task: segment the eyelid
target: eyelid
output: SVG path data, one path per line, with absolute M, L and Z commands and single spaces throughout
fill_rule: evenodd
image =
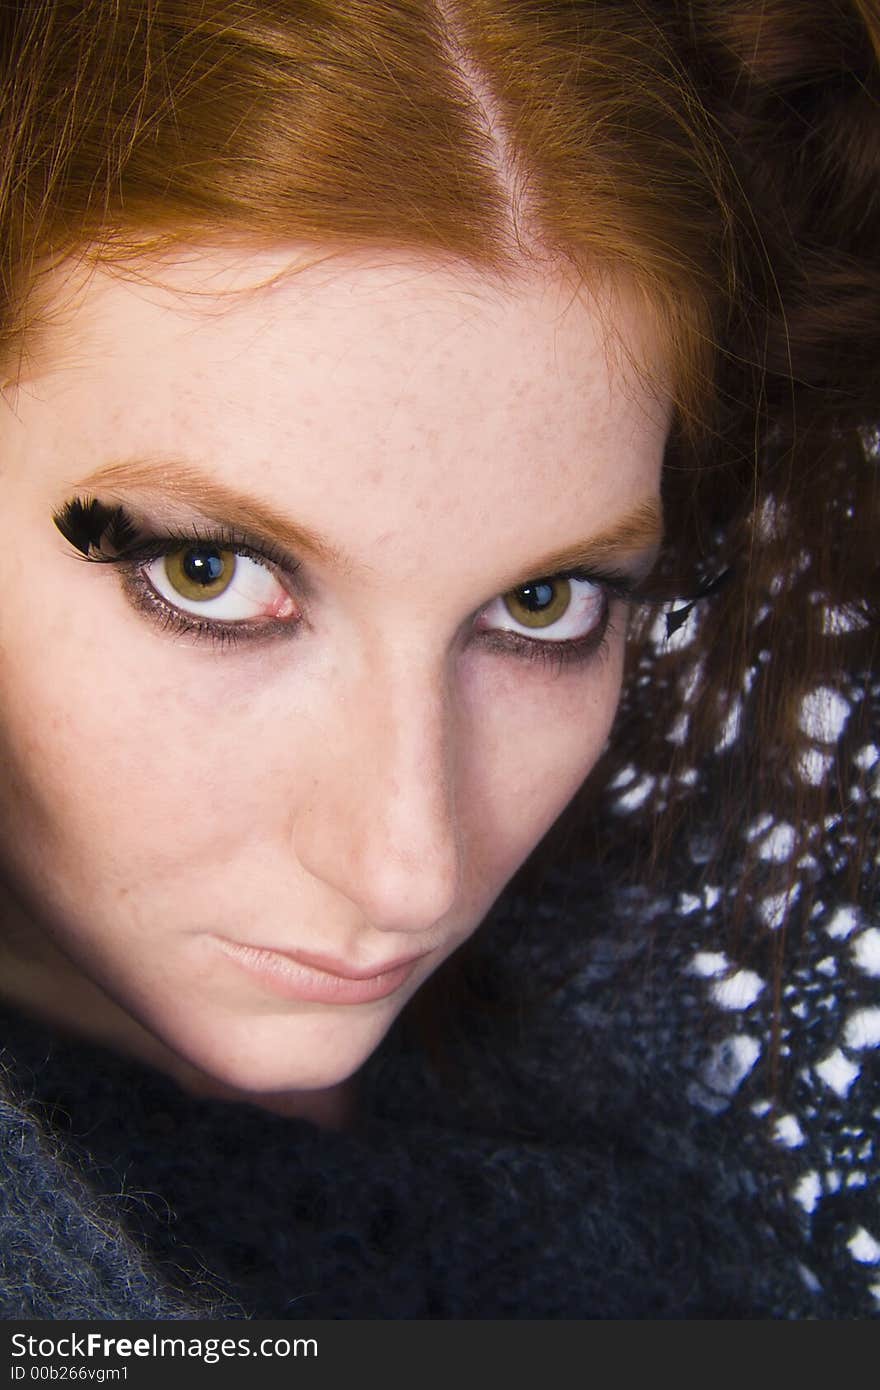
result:
M 295 623 L 286 618 L 273 621 L 212 618 L 177 606 L 157 591 L 144 570 L 149 563 L 189 545 L 208 545 L 233 551 L 275 572 L 282 583 L 302 571 L 302 561 L 270 537 L 198 516 L 184 525 L 147 520 L 130 505 L 118 504 L 114 507 L 95 503 L 126 539 L 110 555 L 102 550 L 108 530 L 85 532 L 85 543 L 62 524 L 66 509 L 53 516 L 62 533 L 88 561 L 109 564 L 123 570 L 131 602 L 162 626 L 210 639 L 223 646 L 245 639 L 268 638 L 279 632 L 289 636 L 307 620 L 302 612 Z M 580 567 L 530 577 L 495 595 L 472 615 L 472 624 L 477 624 L 480 614 L 505 595 L 530 584 L 566 580 L 582 581 L 602 591 L 607 604 L 614 598 L 628 605 L 636 601 L 653 568 L 654 555 L 649 562 L 631 570 L 613 569 L 602 571 Z M 536 638 L 499 629 L 485 629 L 478 635 L 497 649 L 560 664 L 586 658 L 603 643 L 609 623 L 608 616 L 594 634 L 558 639 Z M 302 600 L 308 587 L 300 576 L 294 598 Z M 118 544 L 116 536 L 110 534 L 110 544 Z
M 488 638 L 495 629 L 479 629 L 480 617 L 497 602 L 518 589 L 533 584 L 574 580 L 584 582 L 602 591 L 607 603 L 617 600 L 630 607 L 638 601 L 638 590 L 647 580 L 647 574 L 636 574 L 621 570 L 611 570 L 604 572 L 582 568 L 572 568 L 551 574 L 534 575 L 495 595 L 473 613 L 468 626 L 482 637 Z M 545 647 L 554 646 L 553 638 L 530 637 L 523 635 L 523 642 Z M 555 643 L 558 647 L 573 646 L 579 639 L 563 639 Z
M 573 568 L 549 574 L 533 574 L 507 589 L 500 595 L 493 595 L 492 602 L 497 598 L 532 584 L 558 582 L 568 580 L 575 580 L 588 583 L 605 591 L 609 597 L 631 602 L 637 597 L 638 590 L 645 581 L 641 574 L 637 575 L 623 570 L 610 570 L 602 572 L 583 568 Z M 486 603 L 483 608 L 490 606 Z
M 194 511 L 186 520 L 161 519 L 145 505 L 79 494 L 53 512 L 53 520 L 60 533 L 86 561 L 130 568 L 145 564 L 184 546 L 203 544 L 236 551 L 256 561 L 275 567 L 285 575 L 291 576 L 300 570 L 302 561 L 270 535 L 227 524 Z
M 116 570 L 130 605 L 166 632 L 208 640 L 221 649 L 245 641 L 251 642 L 295 635 L 304 622 L 302 581 L 292 582 L 302 563 L 270 538 L 245 532 L 239 528 L 196 518 L 181 526 L 145 518 L 124 505 L 111 505 L 91 499 L 76 498 L 52 516 L 59 530 L 86 562 L 106 565 Z M 204 546 L 232 552 L 268 572 L 281 593 L 286 593 L 299 610 L 296 616 L 219 617 L 212 614 L 209 599 L 203 612 L 176 602 L 158 587 L 147 570 L 157 561 L 187 547 Z
M 195 521 L 190 526 L 177 529 L 170 527 L 166 530 L 148 528 L 149 524 L 140 526 L 136 540 L 113 557 L 95 557 L 137 568 L 187 545 L 211 545 L 231 551 L 278 570 L 287 576 L 292 576 L 300 570 L 302 562 L 270 539 L 246 533 L 237 528 Z
M 293 591 L 289 571 L 281 571 L 275 563 L 249 553 L 249 549 L 241 545 L 234 546 L 236 557 L 250 561 L 261 569 L 295 611 L 231 616 L 218 614 L 215 607 L 226 599 L 235 600 L 234 586 L 201 605 L 190 607 L 183 596 L 169 596 L 149 572 L 149 567 L 177 548 L 166 543 L 152 559 L 132 558 L 117 561 L 122 587 L 131 606 L 166 632 L 207 641 L 222 649 L 242 643 L 260 643 L 281 636 L 289 638 L 299 633 L 305 620 L 299 597 Z

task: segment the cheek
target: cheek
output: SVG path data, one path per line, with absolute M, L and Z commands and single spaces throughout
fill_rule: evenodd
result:
M 143 645 L 117 640 L 109 651 L 80 633 L 81 641 L 59 640 L 40 648 L 19 643 L 0 669 L 0 707 L 7 855 L 69 885 L 86 879 L 93 894 L 109 893 L 123 885 L 129 893 L 156 879 L 176 863 L 220 863 L 231 844 L 247 838 L 255 817 L 255 776 L 246 752 L 259 744 L 261 729 L 248 726 L 247 703 L 218 671 L 192 661 L 193 652 L 159 652 L 152 667 L 143 663 Z

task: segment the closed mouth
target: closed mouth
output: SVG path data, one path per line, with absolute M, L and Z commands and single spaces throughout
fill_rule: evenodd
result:
M 337 1004 L 366 1004 L 393 994 L 404 984 L 425 954 L 398 958 L 368 966 L 356 966 L 337 958 L 313 953 L 282 951 L 238 942 L 216 935 L 215 941 L 224 954 L 265 986 L 295 1001 Z

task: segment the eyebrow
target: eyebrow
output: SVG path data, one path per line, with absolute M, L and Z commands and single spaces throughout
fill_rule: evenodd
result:
M 652 563 L 663 541 L 664 531 L 662 508 L 659 498 L 651 495 L 640 502 L 627 514 L 605 529 L 588 538 L 540 557 L 530 566 L 527 573 L 520 569 L 520 579 L 515 579 L 506 587 L 514 588 L 526 581 L 581 570 L 600 573 L 627 563 L 639 571 L 633 578 L 641 579 Z
M 268 504 L 214 478 L 198 466 L 174 460 L 136 458 L 109 462 L 82 479 L 81 487 L 96 492 L 102 489 L 145 491 L 158 493 L 202 514 L 209 519 L 269 538 L 297 555 L 306 554 L 324 563 L 341 564 L 343 559 L 339 551 L 310 528 L 287 517 Z
M 85 490 L 138 491 L 155 492 L 197 511 L 211 520 L 272 539 L 298 557 L 305 554 L 324 564 L 349 567 L 346 557 L 312 529 L 291 519 L 265 502 L 216 479 L 194 463 L 162 458 L 136 458 L 111 461 L 86 476 L 78 486 Z M 504 583 L 504 592 L 532 580 L 577 570 L 600 572 L 635 558 L 652 562 L 663 538 L 663 520 L 660 499 L 652 495 L 639 502 L 628 514 L 597 534 L 537 558 L 528 568 L 517 566 L 517 574 Z

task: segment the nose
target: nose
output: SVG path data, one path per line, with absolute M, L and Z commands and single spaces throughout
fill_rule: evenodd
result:
M 462 876 L 462 859 L 456 801 L 454 712 L 443 680 L 430 681 L 423 672 L 381 679 L 375 670 L 329 717 L 323 746 L 317 749 L 312 769 L 313 794 L 302 804 L 294 822 L 294 850 L 303 868 L 356 905 L 365 923 L 385 932 L 425 933 L 448 913 L 457 900 Z

